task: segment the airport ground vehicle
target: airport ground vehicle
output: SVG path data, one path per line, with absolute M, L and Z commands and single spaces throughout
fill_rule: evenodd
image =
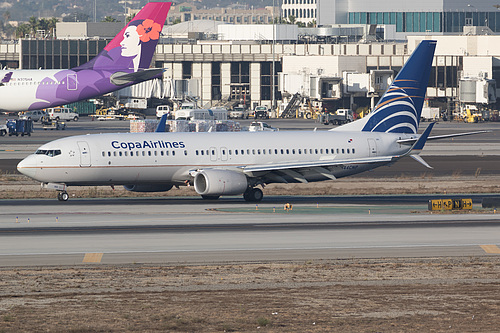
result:
M 79 117 L 79 115 L 68 108 L 58 107 L 54 108 L 50 108 L 46 110 L 50 118 L 51 119 L 57 120 L 78 121 Z
M 352 110 L 348 109 L 338 109 L 334 114 L 324 113 L 323 112 L 320 116 L 319 121 L 325 125 L 331 124 L 334 125 L 340 125 L 348 123 L 354 120 L 353 114 Z
M 464 109 L 463 109 L 461 114 L 462 120 L 466 123 L 476 123 L 482 121 L 483 121 L 483 116 L 481 112 L 478 109 L 476 105 L 465 105 Z
M 277 131 L 278 129 L 271 126 L 264 122 L 252 122 L 249 127 L 249 131 L 251 132 L 270 131 Z
M 42 124 L 42 128 L 45 130 L 63 130 L 66 128 L 66 124 L 63 122 L 56 120 L 50 119 L 50 118 L 47 114 L 40 119 L 40 120 Z
M 439 108 L 423 107 L 422 110 L 421 116 L 421 120 L 422 122 L 427 121 L 435 121 L 439 120 L 440 116 L 440 110 Z
M 29 111 L 19 112 L 19 119 L 33 120 L 35 122 L 39 121 L 41 118 L 47 114 L 47 112 L 43 110 L 33 110 Z
M 229 112 L 229 118 L 234 119 L 240 118 L 241 119 L 247 119 L 249 118 L 249 114 L 248 110 L 244 107 L 235 107 L 230 111 Z
M 5 136 L 7 134 L 8 130 L 8 129 L 6 125 L 0 125 L 0 136 Z
M 222 108 L 223 109 L 180 109 L 175 112 L 175 119 L 178 120 L 227 120 L 228 116 L 227 110 Z
M 254 115 L 255 119 L 261 118 L 262 119 L 269 119 L 269 109 L 265 106 L 258 106 L 255 108 Z
M 156 115 L 157 119 L 159 119 L 165 114 L 167 114 L 167 118 L 170 119 L 172 118 L 172 115 L 170 106 L 166 105 L 158 105 L 156 109 Z
M 96 113 L 89 116 L 94 120 L 96 119 L 100 121 L 109 120 L 124 120 L 126 116 L 122 114 L 117 110 L 113 108 L 107 108 L 101 107 L 100 109 L 96 110 Z

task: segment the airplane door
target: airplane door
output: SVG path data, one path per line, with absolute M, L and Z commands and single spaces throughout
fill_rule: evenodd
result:
M 220 152 L 221 160 L 223 161 L 227 161 L 228 159 L 228 151 L 226 147 L 222 147 L 220 148 Z
M 368 139 L 369 152 L 369 156 L 372 157 L 377 156 L 377 145 L 375 140 L 373 139 Z
M 77 90 L 77 74 L 68 74 L 67 77 L 67 90 Z
M 210 157 L 211 161 L 217 161 L 217 151 L 215 147 L 210 147 Z
M 91 165 L 91 159 L 90 150 L 87 142 L 83 141 L 79 141 L 77 142 L 80 152 L 80 167 L 90 167 Z

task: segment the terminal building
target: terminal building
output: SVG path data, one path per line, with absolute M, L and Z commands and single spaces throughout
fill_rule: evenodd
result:
M 295 25 L 230 24 L 222 21 L 189 21 L 164 28 L 163 37 L 157 47 L 152 66 L 165 69 L 163 81 L 145 83 L 121 92 L 122 96 L 133 97 L 182 98 L 187 97 L 198 99 L 200 106 L 232 106 L 243 104 L 250 108 L 261 105 L 284 107 L 295 97 L 304 106 L 318 109 L 353 108 L 371 108 L 385 90 L 411 53 L 422 39 L 434 39 L 438 41 L 428 89 L 428 104 L 452 112 L 461 102 L 475 103 L 498 110 L 496 82 L 500 80 L 500 22 L 499 12 L 491 1 L 424 1 L 418 4 L 407 1 L 373 1 L 369 3 L 352 0 L 331 0 L 327 2 L 336 6 L 333 22 L 324 21 L 317 28 L 299 28 Z M 69 68 L 85 63 L 98 53 L 121 26 L 109 27 L 105 36 L 100 29 L 90 29 L 91 23 L 77 23 L 88 27 L 57 26 L 57 39 L 21 39 L 18 43 L 0 44 L 0 62 L 4 67 L 29 69 L 44 68 Z M 321 0 L 285 0 L 282 6 L 283 15 L 288 14 L 289 6 L 317 6 L 321 7 Z M 402 16 L 403 24 L 397 23 Z

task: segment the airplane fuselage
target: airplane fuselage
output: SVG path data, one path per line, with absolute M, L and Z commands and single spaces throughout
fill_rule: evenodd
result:
M 190 171 L 201 169 L 215 169 L 238 170 L 254 165 L 264 166 L 268 164 L 279 165 L 303 164 L 309 162 L 337 162 L 328 169 L 333 176 L 337 178 L 359 173 L 390 162 L 376 160 L 376 156 L 392 156 L 403 155 L 410 147 L 398 144 L 396 140 L 419 136 L 387 133 L 321 131 L 317 132 L 291 131 L 289 132 L 243 133 L 138 133 L 100 134 L 76 136 L 56 140 L 40 147 L 37 152 L 25 159 L 20 167 L 24 173 L 41 182 L 63 183 L 69 185 L 114 185 L 156 183 L 181 185 L 192 180 Z M 328 179 L 313 170 L 303 176 L 308 181 L 318 181 Z M 374 158 L 373 163 L 350 163 L 364 158 Z M 295 178 L 282 174 L 281 176 L 288 182 L 296 182 Z M 254 176 L 259 177 L 259 171 Z
M 80 100 L 95 97 L 115 90 L 119 87 L 110 82 L 110 78 L 113 73 L 112 69 L 108 71 L 100 70 L 82 70 L 78 71 L 72 70 L 0 70 L 0 78 L 5 76 L 8 73 L 13 73 L 9 81 L 0 86 L 0 109 L 6 111 L 22 111 L 40 109 L 63 105 Z M 125 84 L 119 88 L 128 86 Z

